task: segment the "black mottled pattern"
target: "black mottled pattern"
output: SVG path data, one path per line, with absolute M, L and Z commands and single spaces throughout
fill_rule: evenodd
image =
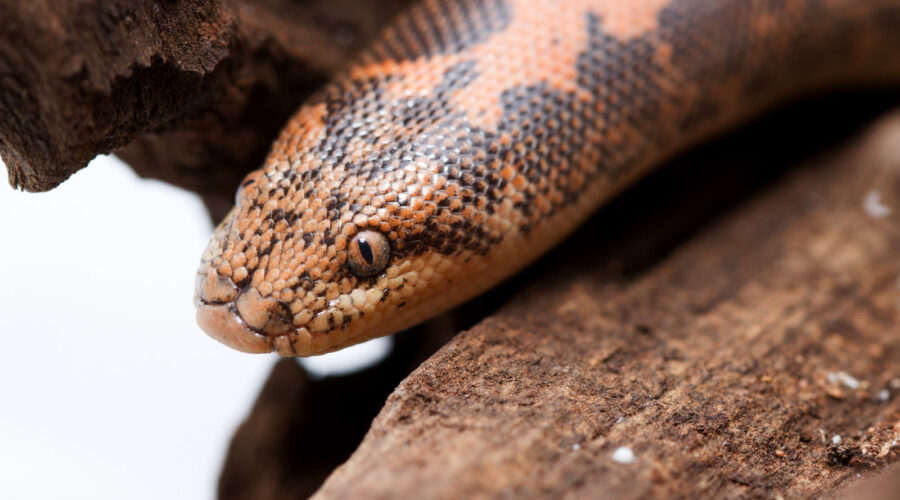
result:
M 510 21 L 510 8 L 506 0 L 462 0 L 452 1 L 428 0 L 419 5 L 408 14 L 397 19 L 383 34 L 379 41 L 371 47 L 363 58 L 368 62 L 388 60 L 400 62 L 430 57 L 439 54 L 464 52 L 467 48 L 482 42 L 493 33 L 504 30 Z
M 511 85 L 500 93 L 502 115 L 496 128 L 484 129 L 472 125 L 461 110 L 454 109 L 452 95 L 467 88 L 479 74 L 481 61 L 467 60 L 448 69 L 433 92 L 399 101 L 388 96 L 387 89 L 404 75 L 386 75 L 359 80 L 345 78 L 329 86 L 312 104 L 326 103 L 325 136 L 311 151 L 322 165 L 341 168 L 372 184 L 419 161 L 439 162 L 441 175 L 458 188 L 462 206 L 475 206 L 491 216 L 507 186 L 499 171 L 509 165 L 527 178 L 515 208 L 522 217 L 517 232 L 528 232 L 564 207 L 574 204 L 588 187 L 602 177 L 612 186 L 652 156 L 675 149 L 705 123 L 730 122 L 791 92 L 793 79 L 814 77 L 790 74 L 793 69 L 805 71 L 844 64 L 856 55 L 855 47 L 842 47 L 840 37 L 879 17 L 873 12 L 846 21 L 816 1 L 675 0 L 658 15 L 658 29 L 644 36 L 626 40 L 605 31 L 602 17 L 586 12 L 588 44 L 577 59 L 577 85 L 594 96 L 587 101 L 544 82 Z M 404 61 L 464 50 L 484 40 L 489 34 L 505 28 L 512 16 L 506 1 L 462 0 L 454 2 L 431 2 L 398 21 L 363 59 L 364 63 L 388 59 Z M 452 208 L 450 199 L 437 196 L 435 211 L 424 220 L 424 232 L 402 233 L 391 242 L 393 260 L 428 250 L 451 254 L 465 250 L 484 255 L 511 232 L 497 233 L 487 225 L 457 216 L 451 225 L 441 221 L 459 215 L 463 208 Z M 326 205 L 329 220 L 336 221 L 345 211 L 360 212 L 366 203 L 349 197 L 345 185 L 333 185 Z M 312 166 L 288 174 L 292 189 L 310 196 L 323 170 Z M 303 215 L 289 209 L 270 213 L 257 235 L 284 218 L 290 224 Z M 307 243 L 331 245 L 335 236 L 330 231 L 298 233 Z M 762 16 L 770 16 L 773 28 L 765 33 L 757 24 Z M 668 47 L 669 60 L 660 60 L 660 47 Z M 363 146 L 368 153 L 361 159 L 352 155 Z M 400 204 L 408 206 L 410 200 L 400 197 Z M 896 24 L 885 23 L 885 33 Z
M 684 133 L 724 116 L 738 115 L 754 108 L 820 86 L 865 82 L 867 77 L 860 74 L 859 63 L 869 67 L 868 73 L 877 74 L 874 61 L 885 59 L 884 68 L 897 65 L 886 60 L 897 56 L 887 47 L 900 43 L 900 4 L 880 0 L 855 2 L 831 3 L 820 0 L 771 0 L 735 1 L 677 0 L 660 12 L 658 39 L 672 47 L 672 66 L 684 82 L 698 90 L 695 100 L 687 103 L 678 117 L 678 131 Z M 862 45 L 867 34 L 878 41 L 875 48 Z M 762 19 L 768 19 L 769 29 L 761 29 Z

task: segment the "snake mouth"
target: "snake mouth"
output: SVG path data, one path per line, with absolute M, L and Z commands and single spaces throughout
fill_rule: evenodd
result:
M 197 275 L 195 285 L 196 320 L 201 329 L 211 337 L 228 346 L 243 352 L 254 353 L 264 353 L 273 351 L 274 338 L 289 332 L 289 325 L 276 314 L 272 314 L 272 300 L 263 300 L 255 289 L 239 289 L 229 278 L 223 277 L 207 265 L 203 265 Z
M 195 289 L 196 321 L 206 334 L 227 346 L 246 353 L 268 353 L 274 351 L 283 356 L 307 356 L 324 353 L 338 348 L 331 345 L 326 331 L 312 335 L 306 327 L 295 327 L 287 316 L 284 304 L 273 298 L 265 298 L 253 287 L 238 288 L 230 279 L 223 277 L 207 266 L 203 266 L 196 277 Z
M 196 320 L 198 324 L 205 333 L 216 340 L 234 349 L 248 353 L 267 353 L 273 351 L 272 340 L 246 326 L 233 308 L 231 303 L 219 304 L 208 304 L 198 297 L 197 304 Z

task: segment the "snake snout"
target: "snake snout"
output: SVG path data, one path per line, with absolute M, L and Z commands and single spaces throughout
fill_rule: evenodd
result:
M 244 352 L 255 353 L 264 353 L 273 351 L 272 341 L 275 337 L 282 336 L 290 332 L 291 324 L 285 317 L 282 303 L 272 298 L 263 298 L 255 288 L 251 287 L 240 289 L 229 279 L 222 277 L 212 269 L 206 268 L 199 272 L 196 279 L 197 323 L 211 337 L 231 347 Z

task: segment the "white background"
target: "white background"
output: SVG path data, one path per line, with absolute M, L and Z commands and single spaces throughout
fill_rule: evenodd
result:
M 0 287 L 0 499 L 128 499 L 213 498 L 219 470 L 232 433 L 250 408 L 276 357 L 237 353 L 208 338 L 195 324 L 192 297 L 195 270 L 213 227 L 196 196 L 156 181 L 140 180 L 116 158 L 101 157 L 53 191 L 39 194 L 17 192 L 0 182 L 0 259 L 4 286 Z M 354 365 L 385 355 L 389 342 L 369 343 L 359 349 L 336 353 L 304 364 L 318 374 L 352 369 Z

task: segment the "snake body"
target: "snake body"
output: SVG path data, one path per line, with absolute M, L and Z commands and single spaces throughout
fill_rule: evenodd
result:
M 839 85 L 900 82 L 900 0 L 425 0 L 397 18 L 358 60 L 303 106 L 286 125 L 263 167 L 243 181 L 234 208 L 218 228 L 202 259 L 196 287 L 199 325 L 211 336 L 240 350 L 304 356 L 323 353 L 404 329 L 485 291 L 548 250 L 619 190 L 675 152 L 790 97 Z

